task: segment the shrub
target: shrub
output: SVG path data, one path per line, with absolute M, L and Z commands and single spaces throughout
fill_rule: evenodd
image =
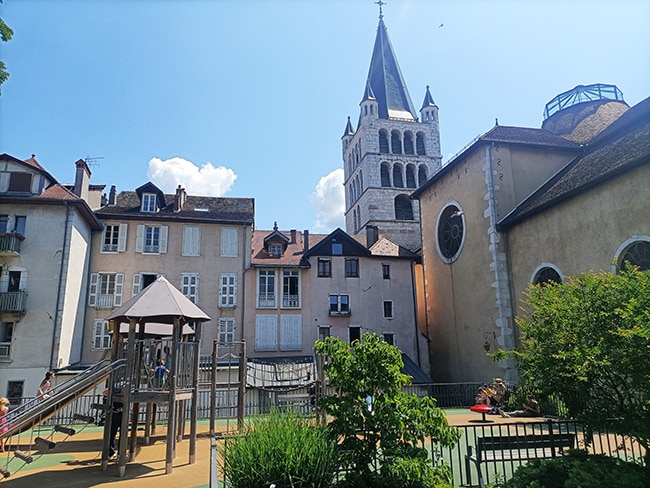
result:
M 336 447 L 323 427 L 315 425 L 293 413 L 284 413 L 273 411 L 269 417 L 263 421 L 257 420 L 254 426 L 249 425 L 243 435 L 226 439 L 221 467 L 227 480 L 227 486 L 234 488 L 254 488 L 267 487 L 274 482 L 278 488 L 323 488 L 331 486 L 336 468 Z
M 606 455 L 594 455 L 582 450 L 570 450 L 567 455 L 552 459 L 540 459 L 532 460 L 518 468 L 511 479 L 506 482 L 498 482 L 494 484 L 494 488 L 579 488 L 592 487 L 625 488 L 650 488 L 650 469 Z

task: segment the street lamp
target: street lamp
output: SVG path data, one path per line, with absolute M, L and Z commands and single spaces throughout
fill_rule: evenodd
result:
M 492 337 L 496 342 L 496 333 L 493 331 L 489 332 L 484 332 L 483 334 L 485 341 L 483 345 L 483 349 L 487 354 L 489 352 L 491 348 L 491 344 L 489 341 L 489 337 L 492 336 Z

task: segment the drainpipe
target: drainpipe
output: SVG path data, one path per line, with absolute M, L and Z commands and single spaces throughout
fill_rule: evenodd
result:
M 63 296 L 66 282 L 65 277 L 67 274 L 65 270 L 65 263 L 67 262 L 69 255 L 69 232 L 70 218 L 72 211 L 68 204 L 68 202 L 64 200 L 64 204 L 66 211 L 66 216 L 64 229 L 63 244 L 61 255 L 61 259 L 57 292 L 56 306 L 54 318 L 51 353 L 50 354 L 49 369 L 53 370 L 57 368 L 57 364 L 55 362 L 55 348 L 60 327 L 59 326 L 61 318 L 60 308 L 63 300 Z

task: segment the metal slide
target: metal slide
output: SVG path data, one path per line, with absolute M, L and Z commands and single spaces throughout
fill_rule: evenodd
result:
M 5 422 L 3 426 L 7 430 L 0 434 L 0 438 L 7 439 L 12 436 L 28 430 L 47 420 L 59 411 L 95 387 L 101 382 L 106 380 L 112 372 L 124 368 L 126 360 L 120 359 L 112 363 L 107 360 L 102 361 L 79 373 L 63 383 L 56 385 L 54 389 L 55 393 L 45 399 L 36 398 L 25 403 L 7 413 Z

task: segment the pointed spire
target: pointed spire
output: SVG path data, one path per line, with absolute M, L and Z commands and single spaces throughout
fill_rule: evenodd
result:
M 343 137 L 347 136 L 351 136 L 354 135 L 355 132 L 353 128 L 351 123 L 350 116 L 347 117 L 347 122 L 343 135 Z
M 364 95 L 362 101 L 371 100 L 376 100 L 376 98 L 372 89 L 372 87 L 370 83 L 370 80 L 367 80 Z
M 431 94 L 429 85 L 426 86 L 426 91 L 424 100 L 422 106 L 420 110 L 421 110 L 427 107 L 436 106 Z
M 364 94 L 364 100 L 368 90 L 368 85 L 378 103 L 379 109 L 379 118 L 383 119 L 394 118 L 413 120 L 417 120 L 417 115 L 413 105 L 388 36 L 388 33 L 381 14 L 379 23 Z M 380 8 L 385 3 L 381 2 Z

